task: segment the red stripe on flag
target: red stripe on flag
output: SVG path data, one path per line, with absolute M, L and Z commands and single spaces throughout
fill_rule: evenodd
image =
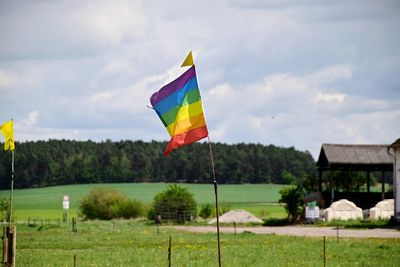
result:
M 189 131 L 181 134 L 175 135 L 172 137 L 164 153 L 166 155 L 167 155 L 173 150 L 182 146 L 184 146 L 195 142 L 204 138 L 208 136 L 208 131 L 206 126 L 204 126 Z

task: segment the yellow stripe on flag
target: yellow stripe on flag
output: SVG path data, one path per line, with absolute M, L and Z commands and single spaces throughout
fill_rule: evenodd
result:
M 175 121 L 169 125 L 168 125 L 167 129 L 171 137 L 175 134 L 176 134 L 174 130 L 175 128 L 175 124 L 179 122 L 180 121 L 185 121 L 190 120 L 190 118 L 198 115 L 202 113 L 203 113 L 202 102 L 201 100 L 198 101 L 188 105 L 182 106 L 178 111 L 175 118 Z
M 206 125 L 206 124 L 203 112 L 201 114 L 194 116 L 188 119 L 179 121 L 176 124 L 175 122 L 173 132 L 170 137 L 181 134 L 200 127 Z

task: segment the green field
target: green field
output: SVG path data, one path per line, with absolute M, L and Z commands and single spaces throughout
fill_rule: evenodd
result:
M 182 232 L 166 227 L 158 228 L 141 221 L 92 221 L 90 222 L 78 222 L 78 233 L 71 232 L 71 225 L 31 225 L 21 224 L 17 226 L 17 266 L 73 266 L 75 254 L 77 266 L 168 266 L 168 242 L 170 235 L 172 240 L 172 255 L 171 260 L 172 266 L 218 266 L 217 259 L 217 252 L 216 235 L 212 233 L 207 234 Z M 323 238 L 296 237 L 273 235 L 256 235 L 249 233 L 236 234 L 221 234 L 221 244 L 222 266 L 266 266 L 323 266 Z M 400 261 L 400 239 L 361 239 L 341 238 L 340 242 L 336 242 L 336 238 L 327 238 L 326 245 L 326 258 L 327 266 L 397 266 Z
M 164 183 L 128 183 L 126 184 L 99 184 L 71 185 L 29 189 L 14 190 L 14 209 L 15 219 L 25 221 L 31 218 L 51 219 L 62 218 L 63 211 L 62 206 L 63 195 L 68 195 L 70 198 L 70 204 L 69 217 L 76 217 L 78 212 L 78 206 L 80 199 L 88 193 L 91 189 L 102 187 L 114 188 L 124 193 L 131 198 L 134 198 L 148 204 L 152 202 L 154 195 L 162 191 L 169 185 Z M 246 184 L 242 185 L 218 185 L 220 209 L 245 209 L 263 218 L 272 217 L 284 217 L 285 215 L 283 207 L 277 203 L 280 196 L 278 191 L 284 186 L 271 184 Z M 196 200 L 200 206 L 206 203 L 214 203 L 215 199 L 214 194 L 214 188 L 212 184 L 181 184 L 186 187 L 193 193 Z M 4 190 L 0 192 L 0 197 L 9 197 L 10 190 Z
M 166 226 L 159 227 L 146 220 L 78 221 L 77 232 L 72 232 L 71 220 L 68 224 L 61 223 L 63 194 L 71 197 L 71 207 L 70 216 L 76 216 L 79 200 L 94 187 L 110 187 L 118 189 L 130 197 L 150 204 L 155 194 L 165 189 L 167 184 L 158 183 L 152 184 L 140 183 L 142 184 L 118 184 L 72 185 L 33 189 L 15 190 L 15 212 L 17 216 L 17 266 L 73 266 L 76 257 L 76 266 L 168 266 L 168 238 L 172 238 L 172 266 L 218 266 L 216 237 L 215 233 L 191 233 L 179 231 Z M 241 234 L 221 234 L 221 249 L 223 266 L 323 266 L 323 245 L 322 238 L 299 237 L 272 235 L 257 235 L 246 232 Z M 327 238 L 326 247 L 326 256 L 327 266 L 397 266 L 400 261 L 400 239 L 375 239 L 365 238 L 361 239 L 341 238 L 339 243 L 335 238 Z M 219 189 L 222 208 L 240 208 L 248 210 L 263 218 L 286 216 L 282 206 L 277 203 L 281 186 L 277 185 L 220 185 Z M 194 195 L 199 204 L 214 203 L 213 185 L 185 184 Z M 9 197 L 9 191 L 0 191 L 0 197 Z

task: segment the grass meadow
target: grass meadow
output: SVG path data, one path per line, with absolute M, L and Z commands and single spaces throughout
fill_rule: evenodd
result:
M 118 189 L 130 197 L 150 204 L 155 194 L 165 189 L 167 184 L 159 183 L 143 184 L 115 184 L 73 185 L 31 189 L 15 190 L 15 210 L 17 225 L 17 242 L 16 265 L 33 267 L 40 266 L 74 266 L 74 257 L 76 261 L 76 266 L 168 266 L 168 239 L 172 238 L 172 251 L 171 266 L 218 266 L 216 234 L 212 233 L 189 233 L 170 228 L 168 225 L 159 227 L 146 220 L 82 221 L 77 222 L 77 232 L 72 231 L 71 219 L 68 223 L 61 223 L 63 195 L 69 195 L 71 201 L 69 218 L 76 217 L 79 200 L 94 187 L 110 187 Z M 225 233 L 221 234 L 222 266 L 253 266 L 257 267 L 280 266 L 323 266 L 323 238 L 270 235 L 257 235 L 246 232 L 237 235 Z M 338 243 L 335 238 L 326 238 L 326 266 L 398 266 L 400 259 L 400 239 L 361 239 L 341 238 Z M 282 218 L 286 216 L 283 207 L 277 203 L 281 186 L 277 185 L 219 185 L 220 206 L 224 209 L 245 209 L 262 218 Z M 199 204 L 214 203 L 213 185 L 184 184 L 194 195 Z M 9 197 L 9 191 L 0 191 L 0 197 Z
M 168 266 L 168 242 L 170 235 L 172 240 L 171 266 L 218 266 L 216 236 L 212 233 L 193 233 L 181 232 L 165 226 L 158 228 L 143 221 L 92 221 L 90 222 L 78 222 L 77 232 L 71 232 L 71 226 L 66 224 L 56 225 L 30 225 L 24 224 L 18 225 L 17 260 L 17 266 L 72 266 L 76 255 L 76 266 Z M 270 235 L 257 235 L 249 233 L 240 234 L 221 234 L 221 244 L 222 266 L 275 266 L 323 266 L 323 238 L 297 237 Z M 328 266 L 397 266 L 400 261 L 400 239 L 357 239 L 341 238 L 338 243 L 335 238 L 326 238 L 326 262 Z
M 100 184 L 70 185 L 40 188 L 14 190 L 14 218 L 18 221 L 26 221 L 30 218 L 45 219 L 61 219 L 63 214 L 62 204 L 63 196 L 68 195 L 70 199 L 70 204 L 69 217 L 77 217 L 79 201 L 84 196 L 93 188 L 105 187 L 114 188 L 124 193 L 131 198 L 134 198 L 146 204 L 150 204 L 157 193 L 162 191 L 169 185 L 165 183 L 129 183 L 125 184 Z M 284 209 L 278 202 L 280 196 L 278 191 L 284 186 L 271 184 L 246 184 L 242 185 L 218 185 L 220 207 L 222 210 L 231 209 L 244 209 L 249 211 L 262 218 L 273 217 L 281 218 L 286 216 Z M 199 207 L 203 204 L 209 203 L 213 204 L 215 200 L 214 193 L 214 189 L 212 184 L 181 184 L 189 189 L 194 195 Z M 7 190 L 1 190 L 0 197 L 9 197 L 11 191 Z

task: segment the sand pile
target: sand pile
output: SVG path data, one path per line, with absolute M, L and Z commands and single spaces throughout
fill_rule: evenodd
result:
M 235 223 L 233 222 L 240 223 L 263 223 L 263 221 L 255 216 L 249 212 L 244 210 L 232 210 L 226 213 L 225 213 L 219 217 L 219 222 L 222 223 Z M 208 224 L 212 224 L 216 223 L 216 218 L 208 222 Z

